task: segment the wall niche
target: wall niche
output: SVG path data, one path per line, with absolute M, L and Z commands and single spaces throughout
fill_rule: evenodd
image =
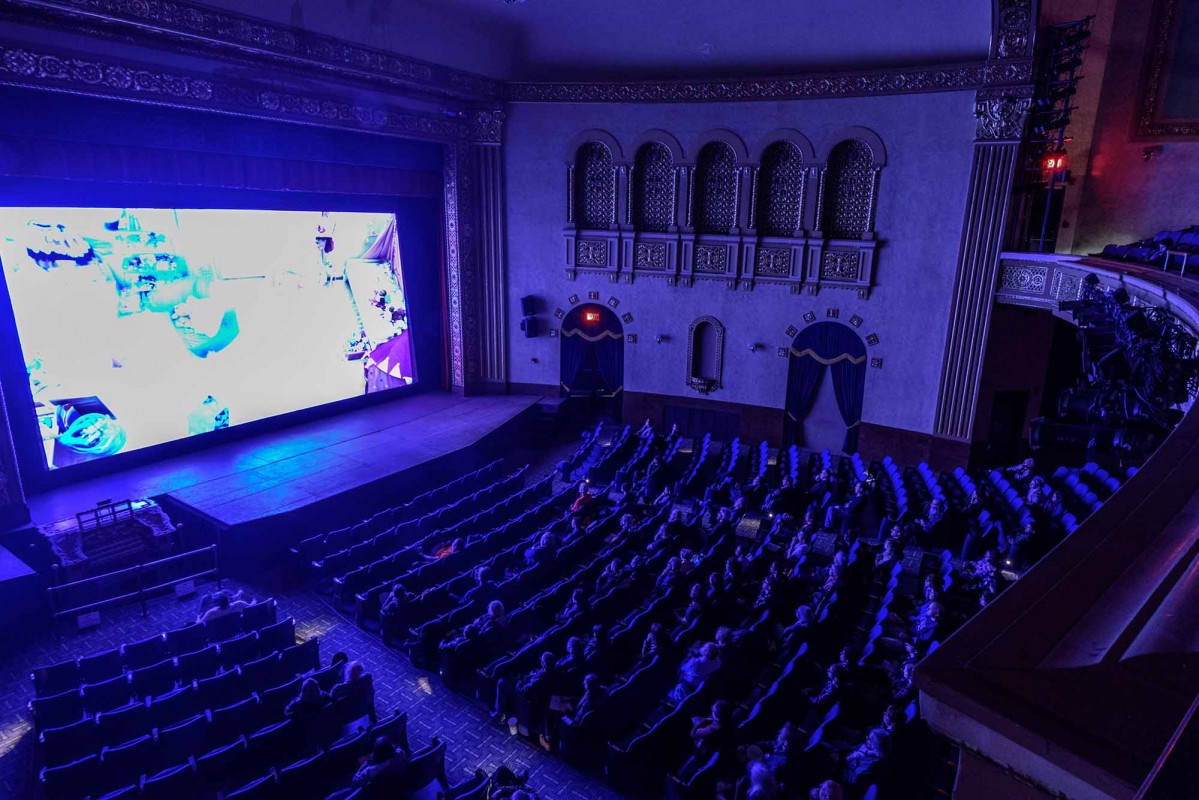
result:
M 723 357 L 725 330 L 721 322 L 712 316 L 703 316 L 693 321 L 690 326 L 688 336 L 687 375 L 687 385 L 702 395 L 706 395 L 722 387 Z

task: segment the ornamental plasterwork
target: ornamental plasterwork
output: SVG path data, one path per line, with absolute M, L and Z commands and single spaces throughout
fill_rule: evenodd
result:
M 707 144 L 700 152 L 696 169 L 695 227 L 698 232 L 727 233 L 737 226 L 737 188 L 736 155 L 731 146 L 724 142 L 718 141 Z
M 1018 141 L 1022 138 L 1027 117 L 1032 101 L 1031 97 L 1007 93 L 991 94 L 980 92 L 975 103 L 976 141 Z
M 1033 13 L 1032 0 L 998 0 L 993 13 L 993 23 L 995 28 L 993 56 L 1002 61 L 1028 58 L 1032 56 L 1031 48 L 1035 22 Z
M 592 141 L 582 145 L 577 153 L 574 172 L 574 212 L 579 229 L 606 230 L 615 217 L 615 186 L 612 155 L 607 146 L 600 142 Z
M 823 253 L 820 268 L 820 279 L 843 280 L 858 280 L 860 257 L 858 251 L 848 251 L 828 250 Z
M 762 247 L 757 250 L 755 269 L 755 274 L 763 276 L 786 276 L 790 275 L 791 253 L 790 248 L 776 248 Z
M 576 264 L 581 267 L 590 266 L 608 266 L 608 246 L 607 242 L 599 240 L 580 239 L 577 243 Z
M 667 248 L 664 243 L 638 242 L 634 250 L 634 265 L 635 269 L 662 271 L 666 269 L 666 262 Z
M 874 165 L 874 157 L 868 145 L 857 139 L 850 139 L 835 146 L 829 155 L 823 189 L 826 207 L 822 216 L 822 224 L 826 235 L 831 238 L 863 238 L 871 232 L 873 225 L 872 214 L 877 172 Z
M 319 70 L 445 96 L 478 99 L 503 100 L 505 85 L 492 79 L 409 58 L 303 29 L 182 0 L 6 0 L 6 4 L 26 12 L 31 17 L 53 17 L 59 30 L 67 27 L 64 20 L 90 25 L 88 33 L 101 35 L 92 23 L 118 25 L 153 45 L 194 43 L 223 48 L 239 54 L 292 65 L 310 72 L 314 66 Z
M 698 273 L 725 273 L 727 269 L 727 250 L 724 246 L 696 245 L 694 253 L 694 271 Z
M 1048 268 L 1043 266 L 1036 266 L 1013 264 L 1004 264 L 1000 276 L 999 286 L 1000 290 L 1011 290 L 1025 293 L 1044 294 L 1048 277 Z
M 633 199 L 633 226 L 636 231 L 667 232 L 674 223 L 676 178 L 673 160 L 669 149 L 659 142 L 648 142 L 637 151 L 631 180 Z
M 1080 298 L 1082 284 L 1074 275 L 1055 269 L 1052 277 L 1050 294 L 1056 300 L 1076 300 Z
M 340 98 L 287 91 L 275 85 L 248 79 L 193 74 L 180 70 L 157 67 L 150 69 L 129 67 L 112 58 L 80 58 L 45 50 L 0 46 L 0 83 L 43 89 L 78 91 L 93 95 L 205 110 L 230 112 L 255 117 L 278 119 L 413 138 L 441 140 L 459 140 L 466 134 L 465 121 L 442 117 L 428 117 L 392 107 L 372 106 L 346 102 Z
M 503 111 L 497 109 L 472 111 L 469 117 L 470 141 L 475 144 L 485 144 L 498 145 L 502 143 L 503 123 L 505 119 L 505 115 Z

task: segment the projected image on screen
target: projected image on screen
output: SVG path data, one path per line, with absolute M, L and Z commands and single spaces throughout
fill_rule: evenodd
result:
M 394 215 L 375 213 L 106 208 L 0 208 L 0 257 L 12 302 L 47 464 L 58 468 L 356 396 L 411 384 L 416 378 Z

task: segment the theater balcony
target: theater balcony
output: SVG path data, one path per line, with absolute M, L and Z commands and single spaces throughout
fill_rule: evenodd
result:
M 1064 796 L 1077 799 L 1193 796 L 1194 761 L 1184 764 L 1194 736 L 1185 734 L 1199 695 L 1199 414 L 1193 406 L 1165 442 L 1107 503 L 919 666 L 916 677 L 923 716 L 936 731 L 961 744 L 962 756 L 955 796 L 974 799 Z M 1137 301 L 1169 308 L 1190 326 L 1199 328 L 1199 282 L 1152 268 L 1071 256 L 1007 253 L 1002 256 L 997 301 L 1056 310 L 1058 301 L 1076 299 L 1083 279 L 1091 273 L 1108 287 L 1123 286 Z

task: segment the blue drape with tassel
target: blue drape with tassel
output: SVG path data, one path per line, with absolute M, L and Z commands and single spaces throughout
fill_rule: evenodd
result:
M 847 429 L 842 449 L 848 453 L 856 452 L 861 418 L 866 370 L 866 350 L 861 338 L 847 326 L 832 322 L 824 322 L 810 325 L 793 340 L 790 359 L 786 408 L 788 429 L 792 434 L 792 439 L 798 439 L 803 420 L 812 408 L 826 367 L 830 367 L 838 408 Z

